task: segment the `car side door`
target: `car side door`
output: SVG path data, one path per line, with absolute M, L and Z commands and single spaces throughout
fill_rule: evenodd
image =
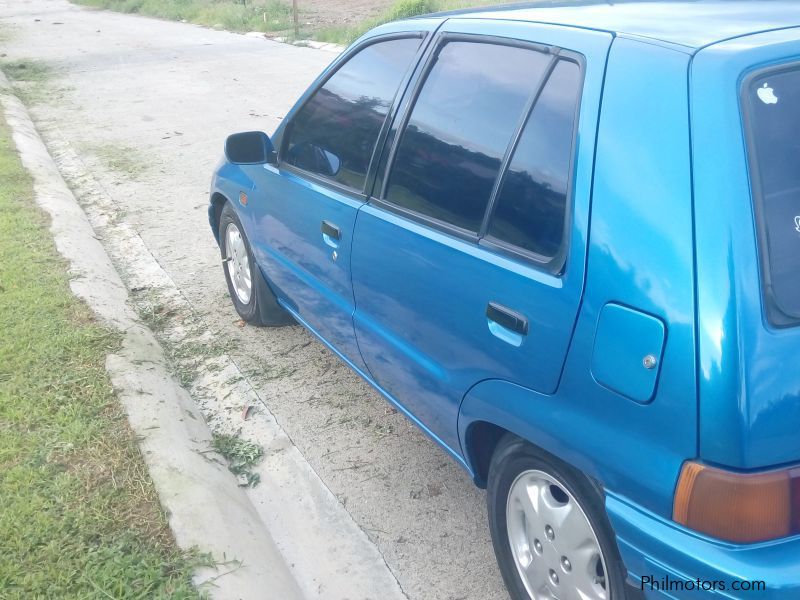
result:
M 595 134 L 604 67 L 612 37 L 608 34 L 533 24 L 451 19 L 438 30 L 418 79 L 413 82 L 384 145 L 381 171 L 368 204 L 362 207 L 353 237 L 352 268 L 356 310 L 353 321 L 363 358 L 379 386 L 453 454 L 460 455 L 456 424 L 461 400 L 475 383 L 496 377 L 545 393 L 553 393 L 558 385 L 580 303 L 585 271 L 587 226 Z
M 366 197 L 364 192 L 376 143 L 402 82 L 414 64 L 425 35 L 424 30 L 375 36 L 356 46 L 332 66 L 315 88 L 303 98 L 287 119 L 286 125 L 276 137 L 278 163 L 264 165 L 254 177 L 256 205 L 252 209 L 255 232 L 254 253 L 280 303 L 357 368 L 364 368 L 354 337 L 352 315 L 354 308 L 350 269 L 350 249 L 356 216 Z

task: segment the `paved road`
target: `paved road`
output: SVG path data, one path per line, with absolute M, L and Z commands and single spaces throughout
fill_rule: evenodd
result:
M 330 53 L 181 24 L 75 8 L 63 0 L 0 0 L 0 41 L 7 60 L 38 59 L 54 69 L 55 78 L 33 97 L 32 113 L 46 141 L 66 139 L 120 209 L 119 217 L 138 231 L 145 244 L 211 332 L 235 345 L 234 358 L 307 461 L 376 545 L 410 599 L 492 600 L 506 597 L 494 560 L 486 524 L 484 495 L 444 453 L 408 423 L 299 326 L 278 330 L 241 328 L 227 298 L 217 252 L 205 219 L 209 176 L 220 155 L 225 134 L 233 131 L 259 129 L 271 132 L 299 94 L 334 56 Z M 136 267 L 125 263 L 116 265 L 123 274 Z

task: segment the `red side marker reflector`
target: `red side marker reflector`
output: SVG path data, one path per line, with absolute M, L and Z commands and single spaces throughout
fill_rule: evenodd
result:
M 248 198 L 245 192 L 241 191 L 239 195 L 239 200 L 241 205 L 246 206 L 248 201 Z

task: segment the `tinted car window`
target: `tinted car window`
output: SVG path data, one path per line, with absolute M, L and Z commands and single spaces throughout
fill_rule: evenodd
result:
M 523 130 L 496 201 L 488 232 L 491 237 L 504 241 L 544 257 L 551 258 L 557 254 L 562 244 L 573 142 L 576 108 L 579 94 L 581 74 L 577 64 L 562 60 L 556 65 L 534 107 Z
M 751 120 L 751 148 L 754 152 L 757 188 L 755 196 L 760 204 L 758 212 L 762 234 L 762 243 L 766 244 L 771 295 L 780 310 L 793 317 L 800 317 L 800 136 L 800 69 L 756 77 L 748 89 Z
M 420 38 L 404 38 L 375 43 L 363 49 L 339 68 L 303 107 L 292 121 L 284 160 L 288 163 L 359 191 L 363 190 L 369 164 L 378 135 L 403 76 L 408 68 L 421 42 Z
M 479 230 L 505 152 L 528 100 L 541 79 L 550 57 L 532 49 L 473 42 L 452 41 L 443 46 L 421 89 L 398 147 L 388 183 L 385 199 L 394 204 L 472 231 Z

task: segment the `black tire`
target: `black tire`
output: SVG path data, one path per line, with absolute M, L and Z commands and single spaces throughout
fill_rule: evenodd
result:
M 276 327 L 294 323 L 294 319 L 279 305 L 273 291 L 269 287 L 254 259 L 250 244 L 240 220 L 230 203 L 226 203 L 221 211 L 219 223 L 219 244 L 223 266 L 223 270 L 231 300 L 237 312 L 242 319 L 251 325 Z M 251 293 L 248 301 L 244 302 L 239 297 L 234 286 L 228 266 L 229 258 L 226 253 L 226 234 L 230 225 L 236 226 L 242 238 L 247 253 L 251 285 Z
M 521 473 L 531 470 L 542 471 L 561 483 L 578 503 L 587 517 L 599 543 L 606 569 L 605 584 L 609 600 L 625 600 L 625 569 L 620 557 L 611 526 L 605 511 L 602 493 L 584 474 L 551 455 L 534 447 L 518 437 L 507 433 L 498 444 L 490 463 L 487 490 L 487 502 L 489 522 L 493 545 L 499 567 L 510 596 L 514 600 L 530 600 L 532 596 L 528 592 L 518 571 L 509 539 L 507 524 L 507 503 L 512 484 Z

